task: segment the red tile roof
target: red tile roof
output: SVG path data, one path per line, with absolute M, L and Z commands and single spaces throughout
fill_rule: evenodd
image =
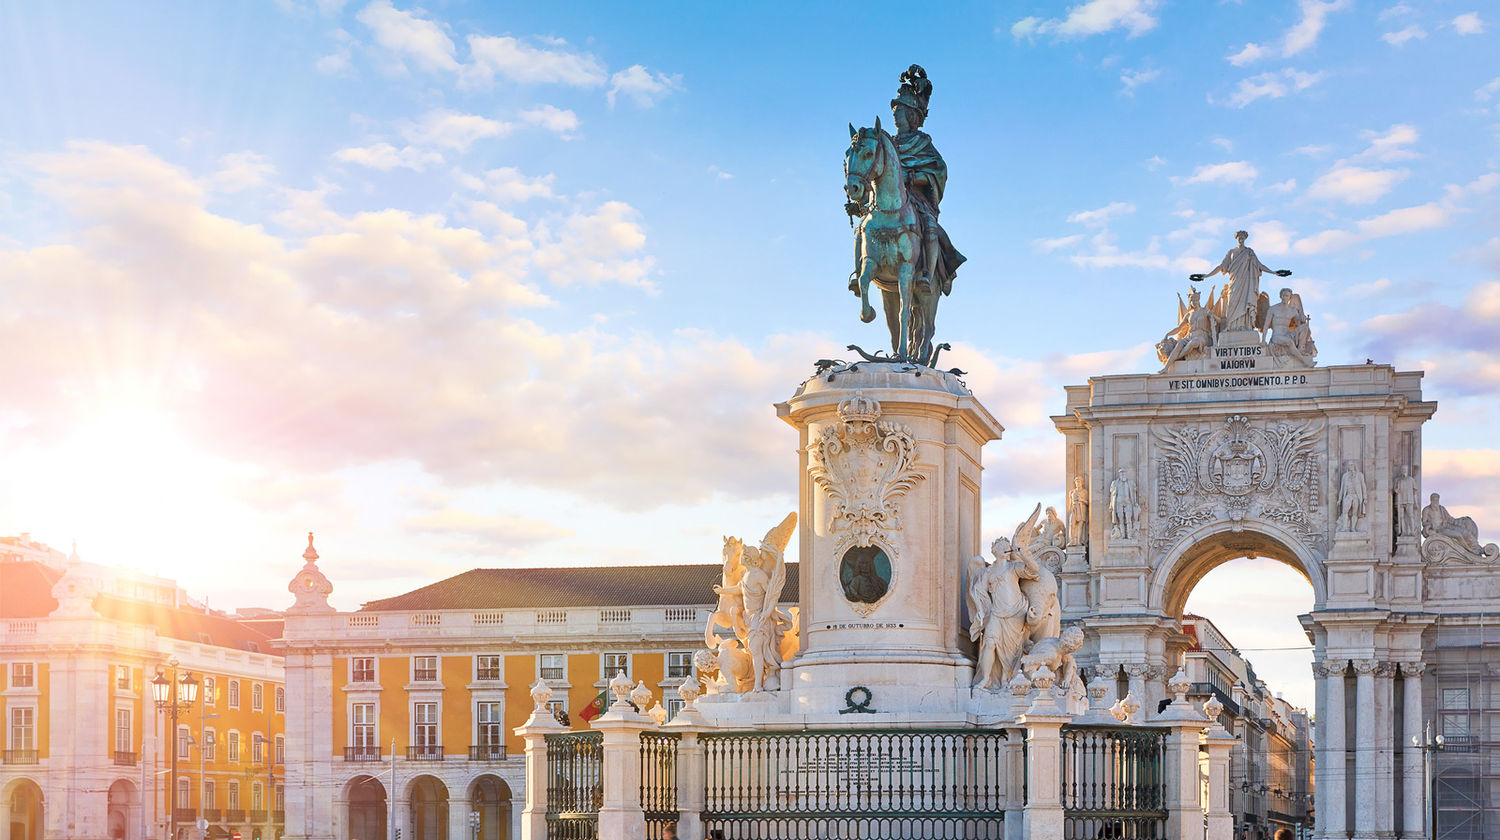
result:
M 363 605 L 360 611 L 391 611 L 518 608 L 709 605 L 716 601 L 712 586 L 721 582 L 722 565 L 683 565 L 509 569 L 475 569 L 395 597 L 372 601 Z M 781 601 L 796 602 L 799 596 L 799 564 L 789 563 Z
M 48 615 L 57 608 L 58 602 L 51 596 L 51 590 L 61 573 L 36 561 L 0 561 L 0 618 L 40 618 Z

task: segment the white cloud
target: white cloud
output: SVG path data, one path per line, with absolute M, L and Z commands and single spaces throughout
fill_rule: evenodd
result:
M 502 136 L 512 130 L 510 124 L 478 115 L 442 109 L 427 112 L 419 121 L 403 126 L 402 134 L 411 143 L 424 146 L 435 146 L 464 152 L 478 140 Z
M 1294 153 L 1303 155 L 1314 158 L 1326 156 L 1333 150 L 1333 146 L 1328 144 L 1309 144 L 1298 147 L 1294 149 Z
M 1474 96 L 1477 101 L 1487 102 L 1498 93 L 1500 93 L 1500 76 L 1491 81 L 1476 90 Z
M 559 108 L 548 103 L 523 110 L 518 115 L 524 122 L 540 126 L 557 134 L 565 139 L 570 139 L 580 126 L 580 120 L 573 111 Z
M 503 167 L 489 170 L 480 177 L 459 175 L 459 182 L 471 190 L 483 193 L 498 202 L 507 204 L 524 202 L 534 199 L 552 199 L 557 197 L 551 188 L 555 177 L 551 174 L 529 177 L 512 167 Z
M 1353 231 L 1333 229 L 1321 232 L 1297 241 L 1294 246 L 1295 252 L 1302 254 L 1320 254 L 1344 249 L 1368 240 L 1440 228 L 1450 224 L 1454 210 L 1438 202 L 1430 202 L 1426 204 L 1398 209 L 1357 222 Z
M 455 45 L 437 22 L 418 17 L 413 13 L 395 9 L 388 0 L 375 0 L 357 14 L 356 18 L 370 29 L 376 43 L 392 53 L 398 61 L 410 60 L 422 69 L 430 71 L 440 70 L 455 71 L 459 69 Z
M 464 69 L 464 79 L 470 83 L 489 83 L 497 76 L 525 84 L 561 84 L 582 87 L 593 87 L 603 84 L 606 78 L 606 69 L 601 61 L 590 54 L 571 50 L 564 41 L 555 40 L 544 46 L 532 46 L 514 37 L 471 35 L 468 39 L 471 61 Z
M 1156 27 L 1159 21 L 1152 13 L 1159 4 L 1157 0 L 1090 0 L 1079 5 L 1069 8 L 1066 17 L 1059 19 L 1043 19 L 1036 17 L 1026 17 L 1013 24 L 1010 31 L 1014 37 L 1030 39 L 1038 35 L 1047 34 L 1062 39 L 1085 37 L 1121 29 L 1126 30 L 1128 37 L 1136 37 Z
M 579 284 L 593 286 L 605 283 L 620 283 L 655 292 L 655 286 L 648 278 L 655 260 L 642 254 L 647 237 L 638 211 L 624 202 L 610 201 L 598 207 L 593 213 L 577 212 L 565 220 L 554 237 L 545 227 L 538 232 L 539 243 L 535 263 L 554 283 L 564 286 Z
M 1372 131 L 1363 132 L 1363 136 L 1370 141 L 1369 147 L 1358 155 L 1358 159 L 1372 159 L 1384 162 L 1391 162 L 1419 157 L 1417 153 L 1408 148 L 1420 139 L 1420 134 L 1414 125 L 1407 124 L 1394 124 L 1383 133 Z
M 1080 243 L 1084 239 L 1084 234 L 1074 234 L 1068 236 L 1038 239 L 1033 240 L 1034 247 L 1040 252 L 1049 253 L 1064 248 L 1069 248 Z
M 1415 10 L 1409 5 L 1405 3 L 1399 3 L 1382 10 L 1377 17 L 1377 21 L 1383 23 L 1391 19 L 1398 17 L 1412 14 Z
M 398 168 L 406 168 L 422 172 L 428 165 L 442 163 L 442 156 L 435 152 L 408 145 L 398 149 L 390 143 L 383 142 L 361 147 L 349 147 L 335 152 L 335 158 L 341 161 L 384 171 L 388 171 Z
M 1387 194 L 1395 184 L 1405 179 L 1410 173 L 1406 169 L 1392 170 L 1368 169 L 1356 166 L 1345 165 L 1336 167 L 1313 182 L 1306 193 L 1310 198 L 1337 201 L 1349 204 L 1370 204 Z
M 1187 184 L 1207 183 L 1240 184 L 1251 184 L 1258 175 L 1258 170 L 1247 161 L 1234 161 L 1216 164 L 1198 166 L 1190 177 L 1182 178 L 1173 178 L 1174 183 Z
M 347 45 L 340 45 L 333 52 L 318 59 L 313 66 L 321 74 L 332 76 L 340 76 L 347 75 L 352 71 L 351 52 Z
M 1133 95 L 1136 88 L 1157 79 L 1162 71 L 1158 69 L 1144 69 L 1140 70 L 1128 70 L 1121 73 L 1120 80 L 1123 85 L 1123 92 L 1128 95 Z
M 1282 53 L 1283 57 L 1291 57 L 1313 46 L 1325 25 L 1328 14 L 1348 7 L 1348 0 L 1331 0 L 1325 3 L 1318 0 L 1302 0 L 1301 5 L 1302 19 L 1289 30 L 1284 37 Z
M 1400 47 L 1412 39 L 1423 39 L 1427 38 L 1427 33 L 1420 25 L 1412 24 L 1401 30 L 1385 33 L 1380 38 L 1392 46 Z
M 722 169 L 716 165 L 710 165 L 708 168 L 709 173 L 715 176 L 716 179 L 721 180 L 731 180 L 735 177 L 733 174 Z
M 1149 170 L 1154 171 L 1167 163 L 1167 160 L 1158 155 L 1154 155 L 1146 161 L 1146 166 Z
M 1213 137 L 1210 142 L 1220 147 L 1226 152 L 1232 152 L 1234 144 L 1232 140 L 1224 137 Z
M 1296 178 L 1292 178 L 1279 182 L 1270 185 L 1265 188 L 1266 192 L 1277 193 L 1289 193 L 1295 191 L 1298 184 Z
M 1235 66 L 1244 66 L 1260 59 L 1266 55 L 1266 49 L 1255 43 L 1247 43 L 1239 52 L 1226 57 L 1227 61 Z
M 606 96 L 609 106 L 614 107 L 618 96 L 623 95 L 635 103 L 638 107 L 647 108 L 654 106 L 656 102 L 673 92 L 682 90 L 682 76 L 653 72 L 641 65 L 636 64 L 614 74 L 610 79 L 611 85 Z
M 264 183 L 267 178 L 275 173 L 276 169 L 267 157 L 254 152 L 244 151 L 225 155 L 220 160 L 221 169 L 210 178 L 210 184 L 216 189 L 223 192 L 238 192 Z
M 1457 15 L 1450 23 L 1459 35 L 1471 35 L 1482 34 L 1484 30 L 1483 22 L 1476 11 Z
M 1067 217 L 1068 222 L 1083 224 L 1089 226 L 1099 226 L 1105 224 L 1113 217 L 1133 213 L 1136 209 L 1135 205 L 1125 202 L 1113 202 L 1105 206 L 1092 210 L 1077 212 Z
M 1242 108 L 1261 98 L 1281 98 L 1295 92 L 1299 92 L 1315 84 L 1325 76 L 1322 72 L 1306 73 L 1290 67 L 1279 71 L 1272 71 L 1263 73 L 1241 80 L 1228 100 L 1228 104 L 1237 108 Z
M 572 530 L 545 520 L 507 514 L 483 515 L 460 509 L 447 508 L 407 518 L 403 524 L 406 530 L 442 538 L 450 544 L 448 548 L 476 554 L 513 554 L 538 545 L 572 536 Z

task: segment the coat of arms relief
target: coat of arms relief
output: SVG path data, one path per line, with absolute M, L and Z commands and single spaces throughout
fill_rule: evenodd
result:
M 1156 483 L 1150 537 L 1151 548 L 1166 552 L 1186 534 L 1207 523 L 1228 519 L 1238 531 L 1248 517 L 1275 522 L 1318 548 L 1326 540 L 1319 476 L 1321 458 L 1318 443 L 1323 427 L 1322 421 L 1252 425 L 1245 416 L 1233 415 L 1217 426 L 1189 425 L 1152 428 L 1156 443 Z

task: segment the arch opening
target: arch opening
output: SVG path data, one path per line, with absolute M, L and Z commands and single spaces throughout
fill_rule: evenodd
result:
M 441 840 L 448 837 L 448 789 L 441 780 L 428 774 L 415 778 L 408 789 L 411 806 L 412 835 L 415 840 Z
M 510 832 L 512 792 L 508 784 L 497 776 L 487 774 L 476 778 L 469 790 L 470 811 L 479 813 L 478 840 L 509 840 Z
M 353 840 L 367 840 L 387 837 L 387 825 L 388 805 L 386 788 L 380 780 L 368 775 L 354 777 L 345 787 L 345 796 L 347 803 L 347 823 L 349 830 L 348 836 Z
M 7 840 L 41 840 L 44 832 L 44 801 L 42 788 L 30 779 L 21 778 L 11 785 L 9 790 L 10 818 L 9 825 L 5 827 L 7 832 Z

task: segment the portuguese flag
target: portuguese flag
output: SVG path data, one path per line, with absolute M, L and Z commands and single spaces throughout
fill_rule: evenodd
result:
M 607 702 L 607 690 L 600 692 L 596 698 L 587 706 L 579 712 L 578 717 L 587 723 L 604 712 Z

